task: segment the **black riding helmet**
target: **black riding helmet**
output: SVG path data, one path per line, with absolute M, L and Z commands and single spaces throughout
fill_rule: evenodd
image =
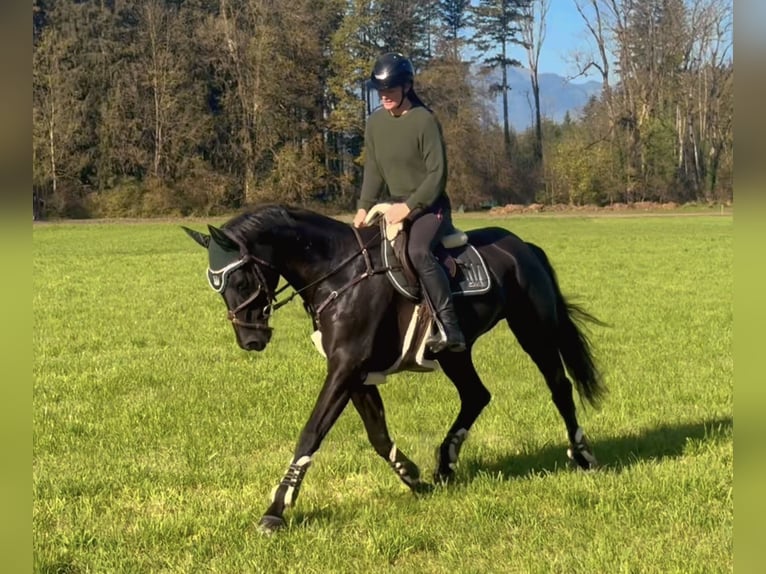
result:
M 400 53 L 391 52 L 382 55 L 377 59 L 371 73 L 369 83 L 374 89 L 379 90 L 388 89 L 394 87 L 402 86 L 406 83 L 412 84 L 414 77 L 414 70 L 411 61 Z

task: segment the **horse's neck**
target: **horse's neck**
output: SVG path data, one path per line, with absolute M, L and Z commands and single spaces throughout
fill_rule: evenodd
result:
M 303 289 L 332 275 L 338 268 L 345 257 L 338 257 L 343 252 L 350 251 L 344 248 L 338 249 L 338 245 L 347 243 L 344 239 L 333 236 L 313 225 L 307 225 L 303 234 L 299 238 L 294 235 L 287 237 L 277 237 L 273 246 L 275 255 L 274 264 L 287 282 L 296 290 Z

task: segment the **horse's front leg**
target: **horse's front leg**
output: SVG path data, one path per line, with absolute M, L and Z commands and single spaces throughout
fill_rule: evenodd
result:
M 453 480 L 461 448 L 468 435 L 470 429 L 482 411 L 490 401 L 491 395 L 484 385 L 475 369 L 471 356 L 471 350 L 460 353 L 445 352 L 439 355 L 438 360 L 443 371 L 453 383 L 458 391 L 461 403 L 459 412 L 454 422 L 440 446 L 436 450 L 436 467 L 434 473 L 434 481 L 438 483 L 447 483 Z
M 286 509 L 295 503 L 305 474 L 322 441 L 349 401 L 349 374 L 331 368 L 311 414 L 301 433 L 291 462 L 285 475 L 272 493 L 272 501 L 259 523 L 260 529 L 266 533 L 271 533 L 283 527 L 285 523 L 283 516 Z
M 403 454 L 391 439 L 386 424 L 384 407 L 381 396 L 377 388 L 373 386 L 360 385 L 351 392 L 351 399 L 363 422 L 370 442 L 377 453 L 384 458 L 400 479 L 416 494 L 430 491 L 431 485 L 420 480 L 420 472 L 416 464 Z

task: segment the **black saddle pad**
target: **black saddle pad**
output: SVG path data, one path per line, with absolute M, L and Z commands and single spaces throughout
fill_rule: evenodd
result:
M 485 262 L 478 250 L 470 244 L 448 249 L 441 246 L 435 253 L 436 257 L 444 268 L 450 278 L 451 291 L 454 296 L 464 296 L 479 295 L 488 292 L 491 286 L 490 276 Z M 421 296 L 419 281 L 405 270 L 405 265 L 398 259 L 393 243 L 384 238 L 382 242 L 382 256 L 384 265 L 391 269 L 386 273 L 394 287 L 403 295 L 415 301 L 420 300 Z M 412 267 L 406 261 L 407 267 Z

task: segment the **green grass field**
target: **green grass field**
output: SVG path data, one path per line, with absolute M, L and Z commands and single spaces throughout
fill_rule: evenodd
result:
M 610 393 L 600 411 L 580 409 L 580 419 L 603 467 L 592 473 L 567 468 L 565 432 L 542 378 L 503 323 L 479 341 L 474 351 L 477 368 L 494 396 L 462 450 L 457 483 L 416 500 L 370 447 L 354 408 L 347 409 L 329 435 L 307 476 L 296 508 L 287 515 L 289 528 L 272 537 L 261 536 L 255 527 L 287 465 L 324 376 L 324 362 L 310 342 L 310 321 L 297 301 L 275 313 L 273 342 L 262 354 L 239 350 L 219 296 L 210 291 L 205 280 L 206 254 L 172 222 L 48 224 L 33 229 L 33 416 L 34 568 L 42 573 L 171 572 L 483 572 L 560 573 L 728 572 L 733 570 L 733 363 L 732 350 L 733 222 L 730 214 L 686 217 L 573 217 L 457 218 L 461 228 L 501 225 L 544 247 L 557 270 L 563 292 L 611 325 L 590 332 Z M 393 439 L 430 477 L 434 451 L 458 410 L 457 392 L 442 374 L 398 374 L 381 388 Z M 203 222 L 184 223 L 203 230 Z

